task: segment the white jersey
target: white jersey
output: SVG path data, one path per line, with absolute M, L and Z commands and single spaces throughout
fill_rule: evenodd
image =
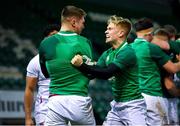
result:
M 40 122 L 44 121 L 44 115 L 46 115 L 47 109 L 47 105 L 49 94 L 49 89 L 50 79 L 45 78 L 41 70 L 39 60 L 39 54 L 35 56 L 29 63 L 27 67 L 27 74 L 26 76 L 30 77 L 34 77 L 38 78 L 38 91 L 35 102 L 35 109 L 34 114 L 36 122 L 36 123 L 40 123 Z

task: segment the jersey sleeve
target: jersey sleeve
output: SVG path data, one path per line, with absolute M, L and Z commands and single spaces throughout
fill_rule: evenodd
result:
M 42 41 L 39 47 L 39 59 L 41 70 L 43 74 L 46 78 L 49 78 L 49 76 L 46 66 L 46 61 L 52 59 L 54 56 L 55 58 L 56 53 L 55 49 L 56 47 L 56 43 L 57 45 L 58 41 L 55 37 L 51 36 L 43 40 Z
M 38 77 L 38 73 L 39 75 L 38 71 L 37 66 L 36 68 L 37 64 L 35 56 L 29 63 L 27 67 L 27 72 L 26 76 L 29 77 Z
M 94 57 L 92 53 L 93 47 L 92 48 L 92 43 L 88 38 L 87 41 L 88 45 L 89 44 L 91 52 L 90 53 L 90 58 L 93 59 Z
M 107 66 L 106 65 L 107 51 L 105 51 L 99 58 L 97 62 L 97 65 L 103 67 Z
M 115 64 L 111 63 L 106 67 L 102 67 L 97 65 L 88 65 L 84 63 L 79 67 L 79 70 L 87 75 L 92 77 L 95 78 L 103 79 L 107 79 L 111 77 L 115 74 L 119 72 L 120 70 Z
M 39 53 L 40 57 L 44 57 L 46 59 L 44 60 L 49 60 L 53 58 L 51 57 L 55 57 L 56 53 L 56 45 L 58 42 L 58 40 L 53 36 L 49 36 L 51 37 L 46 38 L 43 40 L 42 40 L 40 45 L 38 49 L 39 49 Z
M 165 55 L 165 51 L 164 53 L 161 48 L 158 46 L 153 44 L 149 44 L 150 53 L 151 57 L 158 65 L 158 66 L 162 66 L 170 60 L 170 58 L 166 53 Z

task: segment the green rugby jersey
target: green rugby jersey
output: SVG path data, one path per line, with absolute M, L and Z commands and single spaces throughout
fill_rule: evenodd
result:
M 175 54 L 179 54 L 180 52 L 180 40 L 175 40 L 177 41 L 171 41 L 169 42 L 170 48 L 170 52 L 174 53 Z
M 138 61 L 139 71 L 139 79 L 140 87 L 143 93 L 154 96 L 163 96 L 162 91 L 161 83 L 160 70 L 165 63 L 167 63 L 168 60 L 170 60 L 170 57 L 163 52 L 160 48 L 160 47 L 149 42 L 144 39 L 138 38 L 137 38 L 131 45 L 134 50 L 135 50 Z
M 89 81 L 90 80 L 74 67 L 73 67 L 71 63 L 71 59 L 77 54 L 85 55 L 91 58 L 92 58 L 92 54 L 90 42 L 89 40 L 73 32 L 67 32 L 61 31 L 56 34 L 45 39 L 41 42 L 39 49 L 39 53 L 41 58 L 44 57 L 46 65 L 47 70 L 50 77 L 51 81 L 49 89 L 51 94 L 70 95 L 74 95 L 87 96 L 87 88 Z
M 115 75 L 115 81 L 112 82 L 112 88 L 114 99 L 115 101 L 120 102 L 126 102 L 128 101 L 142 98 L 141 93 L 139 88 L 138 77 L 138 69 L 136 56 L 134 51 L 125 41 L 119 48 L 115 49 L 113 49 L 111 48 L 104 52 L 96 64 L 102 67 L 108 66 L 108 64 L 113 63 L 117 65 L 121 70 L 118 74 Z

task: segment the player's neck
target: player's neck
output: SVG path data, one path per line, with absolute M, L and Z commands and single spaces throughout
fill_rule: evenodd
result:
M 71 26 L 67 25 L 62 25 L 60 31 L 68 31 L 75 32 L 75 31 Z
M 113 48 L 116 49 L 123 44 L 124 40 L 125 39 L 119 39 L 118 41 L 114 41 L 112 45 Z

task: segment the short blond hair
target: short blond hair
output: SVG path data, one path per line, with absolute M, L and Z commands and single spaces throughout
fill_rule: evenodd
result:
M 124 30 L 125 28 L 125 32 L 127 32 L 124 34 L 128 35 L 131 30 L 132 26 L 131 21 L 129 19 L 121 17 L 114 15 L 110 17 L 107 23 L 108 24 L 112 23 L 116 25 L 117 26 L 121 26 Z

